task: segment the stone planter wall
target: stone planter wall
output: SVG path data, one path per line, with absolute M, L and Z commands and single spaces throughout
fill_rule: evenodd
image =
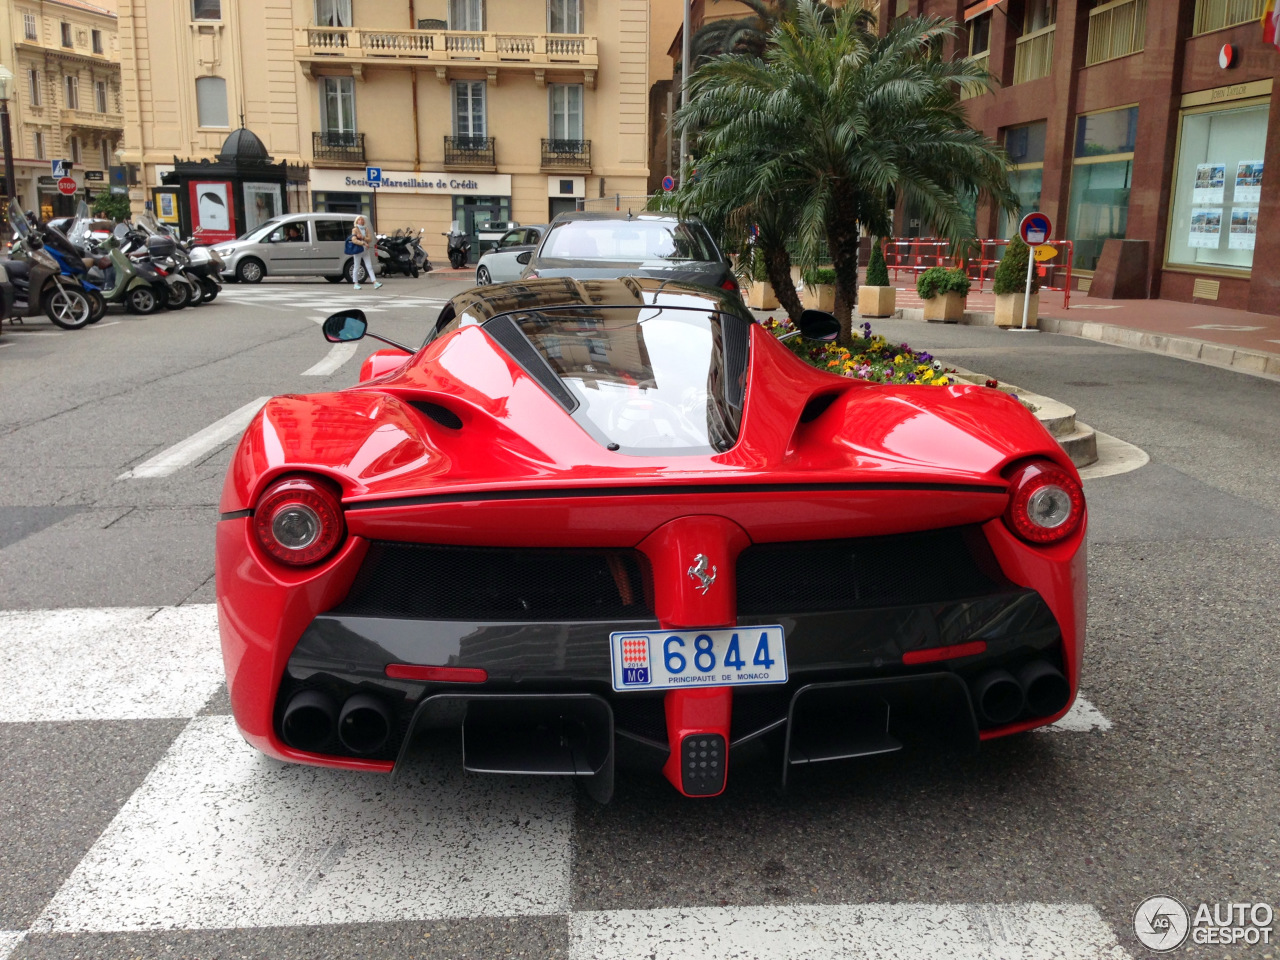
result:
M 958 293 L 951 292 L 939 296 L 924 300 L 924 320 L 929 321 L 935 321 L 957 323 L 963 319 L 965 304 L 965 297 Z
M 748 306 L 754 309 L 767 310 L 777 309 L 779 305 L 771 284 L 766 281 L 752 281 L 748 288 L 747 297 Z
M 892 316 L 896 309 L 896 289 L 891 286 L 861 286 L 858 292 L 858 315 L 865 318 L 883 318 Z
M 825 284 L 816 284 L 812 285 L 806 284 L 803 291 L 802 301 L 805 308 L 829 312 L 834 310 L 836 290 L 835 285 Z
M 1022 323 L 1025 293 L 997 295 L 995 309 L 995 325 L 1001 327 L 1020 327 Z M 1039 293 L 1032 294 L 1027 323 L 1029 328 L 1037 327 Z

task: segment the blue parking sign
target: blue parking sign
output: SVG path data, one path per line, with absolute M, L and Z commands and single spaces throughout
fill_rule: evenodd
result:
M 380 167 L 366 167 L 366 181 L 371 186 L 380 186 L 382 178 L 382 171 Z

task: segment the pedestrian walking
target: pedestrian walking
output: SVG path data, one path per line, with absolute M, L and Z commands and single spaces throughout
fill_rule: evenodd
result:
M 360 270 L 363 265 L 370 279 L 374 279 L 374 289 L 380 288 L 383 284 L 375 279 L 376 266 L 374 260 L 372 246 L 372 235 L 365 218 L 362 214 L 355 219 L 348 242 L 350 251 L 355 258 L 353 262 L 352 277 L 354 289 L 360 289 Z

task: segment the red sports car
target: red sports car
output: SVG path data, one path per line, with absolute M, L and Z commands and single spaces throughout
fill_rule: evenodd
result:
M 756 740 L 773 746 L 785 777 L 795 766 L 897 750 L 908 727 L 979 740 L 1024 731 L 1060 718 L 1077 693 L 1085 622 L 1085 505 L 1077 472 L 1054 440 L 1017 400 L 986 386 L 881 386 L 821 372 L 798 360 L 726 292 L 651 279 L 533 280 L 472 289 L 447 304 L 421 346 L 378 351 L 365 360 L 358 385 L 340 392 L 275 397 L 249 426 L 228 470 L 217 537 L 217 590 L 224 659 L 235 718 L 248 741 L 278 759 L 389 772 L 438 727 L 461 728 L 464 767 L 477 772 L 576 775 L 597 800 L 610 797 L 618 762 L 648 762 L 688 797 L 720 794 L 738 749 Z M 328 318 L 324 334 L 335 342 L 365 336 L 365 316 L 353 309 Z M 831 315 L 807 313 L 806 334 L 830 336 Z

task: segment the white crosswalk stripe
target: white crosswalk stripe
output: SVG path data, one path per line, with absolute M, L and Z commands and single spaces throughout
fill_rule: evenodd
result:
M 193 720 L 70 876 L 34 928 L 43 931 L 186 929 L 551 914 L 568 911 L 573 804 L 571 786 L 556 778 L 467 777 L 455 762 L 419 763 L 395 778 L 279 763 L 264 757 L 240 738 L 230 717 L 204 717 Z
M 0 960 L 6 960 L 26 935 L 26 931 L 0 931 Z
M 268 401 L 271 397 L 259 397 L 187 438 L 168 448 L 144 462 L 120 475 L 117 480 L 166 477 L 236 437 L 245 429 L 256 414 Z
M 659 957 L 665 960 L 714 960 L 736 958 L 758 960 L 890 960 L 894 958 L 943 958 L 955 960 L 1120 960 L 1130 957 L 1094 908 L 1080 905 L 1027 903 L 971 905 L 905 903 L 825 906 L 764 906 L 577 913 L 570 917 L 570 960 L 632 960 L 637 957 Z
M 358 344 L 354 342 L 348 343 L 337 343 L 332 346 L 326 357 L 303 372 L 302 376 L 328 376 L 335 372 L 355 354 L 358 348 Z

